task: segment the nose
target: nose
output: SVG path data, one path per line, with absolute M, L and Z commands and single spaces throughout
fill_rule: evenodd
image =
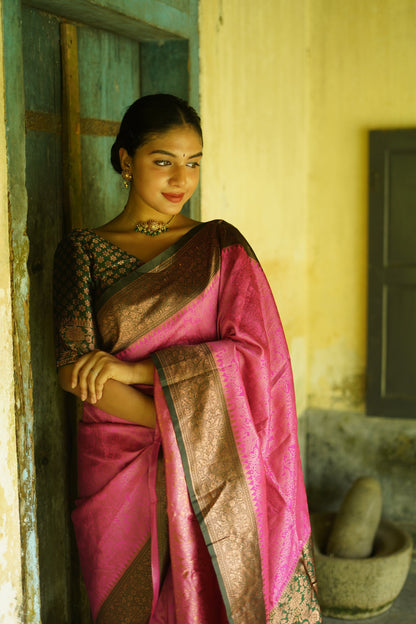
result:
M 178 166 L 173 169 L 170 181 L 172 185 L 180 187 L 184 186 L 186 184 L 187 176 L 187 172 L 186 167 Z

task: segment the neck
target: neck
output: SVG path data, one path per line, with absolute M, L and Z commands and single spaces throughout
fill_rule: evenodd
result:
M 171 215 L 164 215 L 152 210 L 147 210 L 139 209 L 127 203 L 122 213 L 126 218 L 130 224 L 136 224 L 139 222 L 143 222 L 154 221 L 160 223 L 167 224 L 173 221 L 174 217 L 178 216 L 177 214 Z

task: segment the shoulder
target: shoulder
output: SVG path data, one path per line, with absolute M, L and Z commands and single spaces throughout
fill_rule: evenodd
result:
M 90 274 L 94 259 L 94 235 L 91 230 L 83 229 L 74 229 L 61 240 L 56 249 L 54 256 L 54 272 L 58 279 L 64 274 L 76 271 Z
M 220 219 L 209 222 L 216 230 L 219 243 L 221 250 L 225 250 L 237 247 L 241 249 L 247 255 L 257 261 L 257 258 L 250 244 L 240 231 L 234 226 L 226 221 Z
M 89 252 L 94 238 L 94 234 L 91 230 L 78 228 L 73 230 L 64 237 L 57 246 L 56 253 L 57 256 L 69 253 L 74 254 L 84 254 Z

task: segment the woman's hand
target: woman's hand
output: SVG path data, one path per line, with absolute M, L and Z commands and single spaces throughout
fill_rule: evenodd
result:
M 102 398 L 104 386 L 109 379 L 118 381 L 126 385 L 141 384 L 153 384 L 153 377 L 154 369 L 152 361 L 150 359 L 139 362 L 125 362 L 106 352 L 98 350 L 94 350 L 80 357 L 73 366 L 71 377 L 71 390 L 78 389 L 81 400 L 94 404 Z

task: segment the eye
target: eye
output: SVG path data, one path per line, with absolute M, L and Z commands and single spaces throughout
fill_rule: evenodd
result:
M 158 166 L 163 167 L 168 166 L 172 163 L 170 161 L 166 160 L 155 160 L 154 163 Z
M 187 163 L 187 167 L 194 168 L 196 168 L 200 166 L 200 163 L 196 162 L 189 162 L 191 163 Z

